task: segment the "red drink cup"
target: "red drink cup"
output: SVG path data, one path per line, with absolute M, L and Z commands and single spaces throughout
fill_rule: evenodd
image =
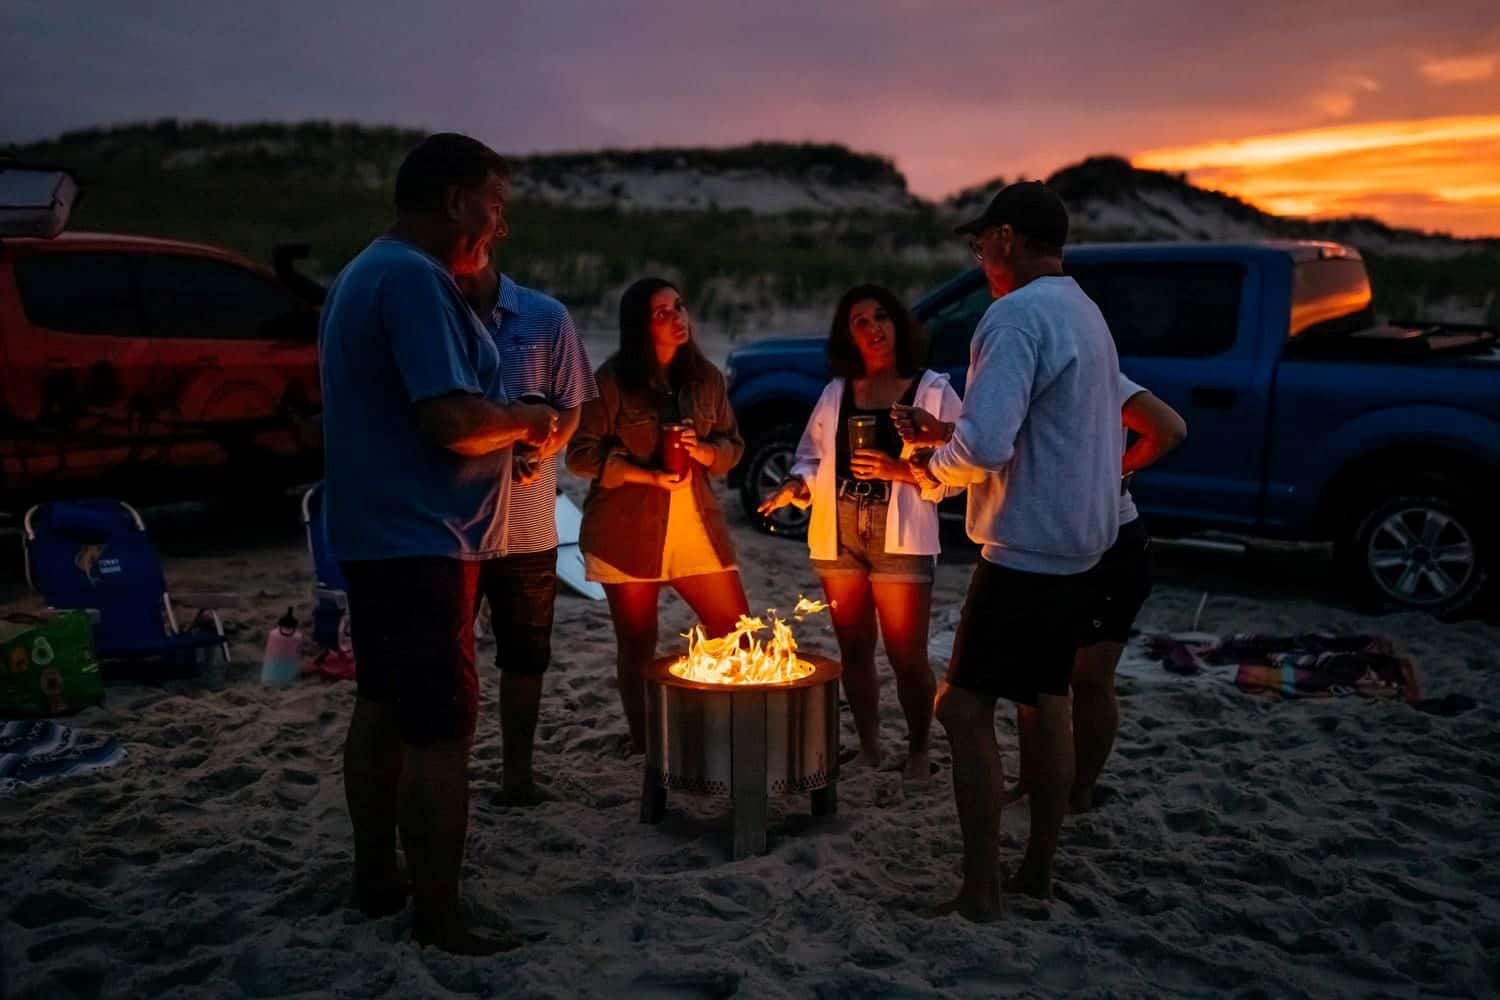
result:
M 682 475 L 688 473 L 690 457 L 683 443 L 683 435 L 688 425 L 681 423 L 668 423 L 661 426 L 662 463 L 664 470 L 674 475 Z

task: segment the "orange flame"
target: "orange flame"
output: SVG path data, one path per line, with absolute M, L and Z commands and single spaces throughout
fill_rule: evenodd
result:
M 796 656 L 797 644 L 789 625 L 775 614 L 775 609 L 768 609 L 769 624 L 760 617 L 740 616 L 734 629 L 725 636 L 712 638 L 707 636 L 701 624 L 695 625 L 685 637 L 688 641 L 688 653 L 668 668 L 674 676 L 699 683 L 761 685 L 788 683 L 813 674 L 814 667 Z M 801 621 L 805 616 L 827 610 L 830 605 L 800 597 L 792 613 L 793 620 Z M 756 635 L 769 627 L 771 631 L 770 641 L 764 641 Z

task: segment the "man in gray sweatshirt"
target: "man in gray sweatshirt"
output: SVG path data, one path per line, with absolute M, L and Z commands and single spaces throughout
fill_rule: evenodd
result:
M 997 698 L 1013 701 L 1039 752 L 1030 799 L 1032 828 L 1024 860 L 1005 888 L 1041 897 L 1050 895 L 1051 865 L 1074 771 L 1069 689 L 1074 654 L 1091 599 L 1089 571 L 1117 538 L 1122 446 L 1117 355 L 1106 323 L 1097 307 L 1061 268 L 1069 218 L 1060 198 L 1038 181 L 1003 188 L 980 217 L 963 226 L 996 300 L 985 313 L 974 334 L 963 410 L 946 443 L 915 464 L 926 483 L 968 487 L 967 531 L 983 548 L 964 606 L 950 665 L 934 704 L 951 742 L 955 796 L 964 839 L 964 881 L 957 897 L 948 907 L 975 921 L 993 919 L 1001 913 L 998 849 L 1002 770 L 993 722 Z

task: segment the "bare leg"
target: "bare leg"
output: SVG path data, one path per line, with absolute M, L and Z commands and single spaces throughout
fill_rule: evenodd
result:
M 830 612 L 841 654 L 843 687 L 860 741 L 860 763 L 878 769 L 882 756 L 879 729 L 879 683 L 874 660 L 876 625 L 870 583 L 864 574 L 840 573 L 822 575 L 822 584 L 832 608 Z
M 886 652 L 896 677 L 898 697 L 908 726 L 908 753 L 902 776 L 908 780 L 926 780 L 930 777 L 928 749 L 934 699 L 937 685 L 928 660 L 928 642 L 930 625 L 931 585 L 923 583 L 871 583 Z
M 622 705 L 629 728 L 632 753 L 645 754 L 645 688 L 644 673 L 655 655 L 658 636 L 658 604 L 660 585 L 652 581 L 604 585 L 617 638 L 617 682 Z
M 398 788 L 402 772 L 403 748 L 393 707 L 357 696 L 344 751 L 345 792 L 354 832 L 355 864 L 354 904 L 368 916 L 377 917 L 400 911 L 405 905 L 408 891 L 397 861 L 397 814 Z
M 1031 830 L 1021 868 L 1006 884 L 1006 890 L 1043 898 L 1050 898 L 1052 863 L 1075 774 L 1071 701 L 1070 696 L 1041 694 L 1035 707 L 1018 705 L 1022 732 L 1032 731 L 1036 746 L 1035 767 L 1029 779 L 1029 798 Z
M 519 942 L 482 939 L 471 933 L 464 924 L 459 895 L 459 879 L 466 836 L 469 804 L 467 770 L 469 738 L 407 747 L 400 792 L 400 830 L 411 874 L 414 908 L 413 941 L 456 954 L 478 955 L 493 954 Z
M 1017 705 L 1017 719 L 1019 762 L 1017 781 L 1002 793 L 1002 800 L 1006 805 L 1024 800 L 1028 794 L 1028 782 L 1037 769 L 1035 727 L 1023 725 L 1022 714 L 1027 708 Z
M 1003 769 L 994 730 L 994 698 L 942 683 L 936 698 L 936 716 L 947 732 L 953 756 L 953 781 L 955 798 L 964 843 L 963 882 L 956 898 L 939 910 L 954 911 L 971 920 L 987 923 L 1002 916 L 998 852 L 1001 806 L 999 798 L 1003 777 Z
M 514 805 L 534 805 L 549 797 L 536 786 L 533 771 L 534 737 L 538 720 L 543 681 L 543 674 L 523 674 L 501 670 L 499 697 L 503 760 L 501 801 Z
M 727 571 L 684 577 L 671 581 L 673 587 L 693 611 L 703 625 L 706 633 L 711 636 L 722 636 L 732 631 L 741 615 L 748 614 L 748 603 L 738 570 Z
M 1076 814 L 1092 809 L 1094 788 L 1114 745 L 1119 726 L 1119 710 L 1115 684 L 1115 671 L 1125 647 L 1121 643 L 1104 641 L 1081 648 L 1075 658 L 1073 678 L 1073 735 L 1076 757 L 1076 772 L 1070 796 L 1070 810 Z

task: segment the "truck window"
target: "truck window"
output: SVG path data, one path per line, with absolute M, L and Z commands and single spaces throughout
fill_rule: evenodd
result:
M 1245 272 L 1242 265 L 1226 262 L 1069 263 L 1067 270 L 1102 311 L 1115 340 L 1119 354 L 1129 356 L 1207 357 L 1229 350 L 1237 337 L 1242 284 Z
M 313 314 L 287 290 L 255 272 L 219 260 L 167 254 L 139 254 L 142 297 L 147 325 L 153 337 L 217 339 L 279 339 L 295 335 Z
M 971 339 L 978 322 L 993 300 L 987 285 L 981 282 L 976 289 L 950 301 L 925 318 L 924 325 L 929 341 L 928 367 L 939 370 L 964 367 L 969 363 Z
M 1344 258 L 1305 260 L 1295 266 L 1290 338 L 1357 332 L 1375 326 L 1371 302 L 1373 296 L 1363 260 Z
M 16 260 L 15 271 L 22 306 L 29 322 L 33 325 L 61 332 L 129 336 L 140 334 L 140 316 L 127 258 L 124 254 L 96 252 L 47 252 L 27 255 Z

